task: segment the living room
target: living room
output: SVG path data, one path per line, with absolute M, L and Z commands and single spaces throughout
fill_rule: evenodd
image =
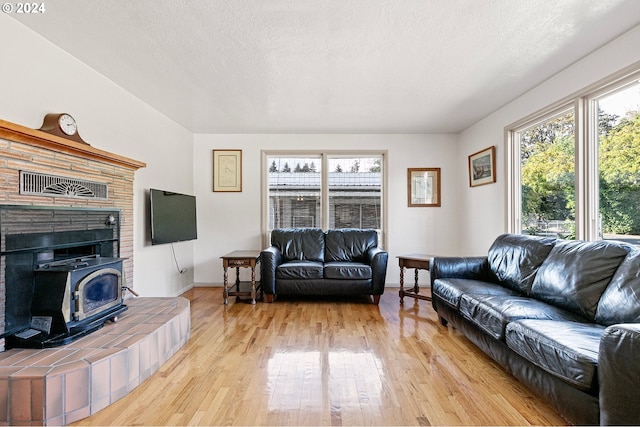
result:
M 576 33 L 589 39 L 589 50 L 581 51 L 582 45 L 573 39 L 568 40 L 575 56 L 568 60 L 555 57 L 540 70 L 540 75 L 523 74 L 531 79 L 519 92 L 460 130 L 417 131 L 409 127 L 395 131 L 358 128 L 339 132 L 336 128 L 298 129 L 267 131 L 249 124 L 246 131 L 238 131 L 242 123 L 218 124 L 220 132 L 206 132 L 189 127 L 153 106 L 153 99 L 143 100 L 77 54 L 71 54 L 61 47 L 66 40 L 51 40 L 31 29 L 25 20 L 46 19 L 54 14 L 55 4 L 45 3 L 50 10 L 39 17 L 19 17 L 6 13 L 0 15 L 0 35 L 5 42 L 1 45 L 3 91 L 0 100 L 0 119 L 35 129 L 39 128 L 45 115 L 54 112 L 68 112 L 77 120 L 79 132 L 91 146 L 144 162 L 147 166 L 135 171 L 133 218 L 124 218 L 124 222 L 133 222 L 133 247 L 135 269 L 132 279 L 133 288 L 144 297 L 176 297 L 193 287 L 221 285 L 223 274 L 221 256 L 235 249 L 260 249 L 263 245 L 261 165 L 263 151 L 324 150 L 328 151 L 369 150 L 384 152 L 387 159 L 386 215 L 387 221 L 386 249 L 391 260 L 387 272 L 387 286 L 397 286 L 400 272 L 394 257 L 402 254 L 418 252 L 442 255 L 483 255 L 495 238 L 506 230 L 508 173 L 506 168 L 505 127 L 621 71 L 638 66 L 640 62 L 640 33 L 638 3 L 616 2 L 615 17 L 606 14 L 607 25 L 594 28 L 577 27 Z M 198 203 L 198 240 L 175 244 L 176 267 L 171 249 L 166 245 L 152 246 L 149 241 L 149 188 L 155 188 L 195 195 Z M 436 167 L 442 170 L 441 206 L 437 208 L 413 208 L 407 206 L 407 168 Z M 242 192 L 226 193 L 212 192 L 213 154 L 214 149 L 242 150 Z M 475 188 L 468 185 L 468 156 L 490 146 L 496 146 L 496 183 Z M 84 40 L 90 51 L 93 34 L 74 34 L 71 30 L 68 36 Z M 172 88 L 156 89 L 159 104 L 172 95 Z M 469 98 L 458 101 L 460 110 L 470 104 L 482 104 L 485 99 Z M 210 99 L 212 113 L 229 106 L 218 106 L 216 99 Z M 503 75 L 490 78 L 497 93 Z M 184 117 L 201 115 L 199 111 L 184 111 Z M 241 104 L 252 104 L 251 99 L 242 99 Z M 403 100 L 412 110 L 412 99 Z M 61 19 L 60 25 L 74 25 Z M 116 52 L 123 47 L 108 47 Z M 126 58 L 126 49 L 118 53 Z
M 259 249 L 261 245 L 260 150 L 287 150 L 312 149 L 337 150 L 369 148 L 388 151 L 389 162 L 388 207 L 388 250 L 392 257 L 402 253 L 475 254 L 484 252 L 490 243 L 505 227 L 504 127 L 513 122 L 636 62 L 635 45 L 638 29 L 634 29 L 591 53 L 541 84 L 459 133 L 402 133 L 394 134 L 348 133 L 284 134 L 236 133 L 204 134 L 190 131 L 159 112 L 84 63 L 19 23 L 8 14 L 3 14 L 3 39 L 13 41 L 2 46 L 4 58 L 14 58 L 2 68 L 3 80 L 8 82 L 2 100 L 2 119 L 37 129 L 46 113 L 69 112 L 76 118 L 80 133 L 92 146 L 145 162 L 148 166 L 136 172 L 134 194 L 135 264 L 134 288 L 141 294 L 148 296 L 177 296 L 195 283 L 222 283 L 222 268 L 218 257 L 234 249 Z M 176 271 L 168 247 L 148 245 L 148 214 L 146 206 L 149 187 L 197 195 L 200 218 L 198 241 L 176 244 L 177 261 L 189 270 L 183 276 Z M 442 167 L 442 206 L 437 209 L 406 208 L 406 169 L 411 167 Z M 211 192 L 213 148 L 243 149 L 243 191 L 239 193 L 215 193 Z M 473 188 L 468 187 L 467 156 L 491 145 L 496 145 L 497 184 Z M 398 269 L 390 265 L 388 281 L 397 283 Z

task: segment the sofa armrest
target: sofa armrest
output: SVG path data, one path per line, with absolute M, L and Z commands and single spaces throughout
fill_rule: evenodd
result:
M 277 247 L 272 246 L 261 251 L 260 258 L 261 286 L 263 292 L 271 295 L 275 294 L 275 285 L 276 269 L 282 262 L 282 253 Z
M 600 425 L 636 425 L 640 419 L 640 403 L 638 399 L 640 395 L 640 323 L 612 325 L 606 329 L 600 341 L 598 369 L 600 410 Z
M 432 287 L 436 279 L 441 278 L 456 278 L 482 280 L 487 280 L 489 268 L 488 265 L 488 259 L 485 255 L 478 257 L 435 257 L 430 260 L 430 279 Z
M 383 294 L 385 286 L 388 257 L 388 253 L 380 248 L 378 247 L 367 250 L 367 261 L 372 270 L 372 295 L 379 295 Z

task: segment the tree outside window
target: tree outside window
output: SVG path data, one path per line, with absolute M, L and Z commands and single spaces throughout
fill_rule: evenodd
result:
M 523 124 L 521 128 L 512 130 L 513 153 L 510 157 L 518 186 L 514 186 L 509 194 L 515 205 L 511 219 L 511 231 L 570 239 L 581 238 L 622 240 L 640 246 L 640 90 L 639 71 L 576 100 L 587 107 L 580 109 L 579 123 L 588 123 L 591 128 L 580 134 L 579 141 L 575 133 L 576 113 L 572 102 L 564 111 L 550 114 L 545 118 L 536 117 L 531 125 Z M 584 171 L 576 189 L 576 175 L 577 165 Z M 577 205 L 576 191 L 581 191 L 581 204 Z M 577 218 L 581 224 L 580 231 L 576 230 Z M 577 147 L 582 154 L 576 158 Z

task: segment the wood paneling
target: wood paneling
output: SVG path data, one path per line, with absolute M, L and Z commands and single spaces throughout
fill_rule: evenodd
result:
M 282 295 L 274 304 L 238 302 L 233 298 L 224 306 L 221 288 L 195 288 L 182 295 L 191 300 L 192 332 L 190 341 L 155 374 L 126 397 L 91 417 L 79 421 L 75 425 L 558 425 L 566 423 L 549 405 L 531 393 L 454 329 L 441 326 L 429 302 L 421 300 L 407 301 L 400 307 L 397 289 L 387 289 L 377 307 L 366 298 L 318 299 L 286 298 Z

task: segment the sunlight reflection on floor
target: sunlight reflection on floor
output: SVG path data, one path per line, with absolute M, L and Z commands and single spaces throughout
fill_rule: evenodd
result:
M 371 352 L 356 352 L 342 349 L 328 352 L 310 351 L 276 352 L 269 360 L 267 370 L 268 374 L 267 389 L 270 394 L 269 409 L 283 411 L 297 409 L 303 407 L 309 410 L 320 410 L 328 405 L 333 406 L 335 400 L 341 406 L 358 407 L 363 404 L 380 404 L 384 373 L 381 360 Z

